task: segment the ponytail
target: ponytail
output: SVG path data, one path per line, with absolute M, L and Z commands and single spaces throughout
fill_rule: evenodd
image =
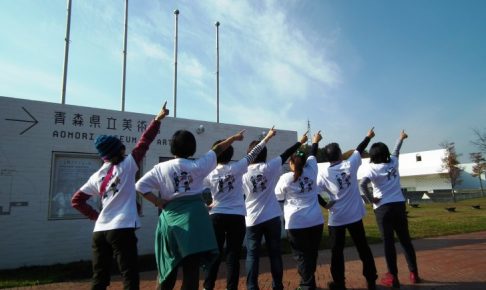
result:
M 306 162 L 306 156 L 305 152 L 299 150 L 293 154 L 290 159 L 294 166 L 294 176 L 293 174 L 294 179 L 293 182 L 295 182 L 299 179 L 303 172 L 304 167 Z

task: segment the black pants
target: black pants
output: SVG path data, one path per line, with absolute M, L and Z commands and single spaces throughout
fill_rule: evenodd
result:
M 405 202 L 395 202 L 382 205 L 375 210 L 376 219 L 384 245 L 385 254 L 388 270 L 392 275 L 397 275 L 398 271 L 397 264 L 397 257 L 395 245 L 394 233 L 396 233 L 400 243 L 404 251 L 405 257 L 410 271 L 417 272 L 416 254 L 409 233 Z
M 301 278 L 300 285 L 300 289 L 307 290 L 312 290 L 316 289 L 315 273 L 316 269 L 319 246 L 322 236 L 323 224 L 312 227 L 297 229 L 291 229 L 287 230 L 288 237 L 293 254 L 294 259 L 296 260 L 299 274 Z
M 185 257 L 181 262 L 179 266 L 173 269 L 173 270 L 165 280 L 157 286 L 156 290 L 172 290 L 174 287 L 177 280 L 178 268 L 182 265 L 183 276 L 182 281 L 181 290 L 198 290 L 199 284 L 199 276 L 200 258 L 200 254 L 194 254 Z
M 139 274 L 138 263 L 137 240 L 134 228 L 125 228 L 106 231 L 94 232 L 92 240 L 93 259 L 92 266 L 93 271 L 92 286 L 91 290 L 104 290 L 109 286 L 110 282 L 111 267 L 113 256 L 116 259 L 117 265 L 123 279 L 124 290 L 139 290 Z
M 348 230 L 361 259 L 363 268 L 362 273 L 369 282 L 377 280 L 377 271 L 372 253 L 367 241 L 362 220 L 353 223 L 340 226 L 329 226 L 330 243 L 332 256 L 331 259 L 331 274 L 335 283 L 343 285 L 345 284 L 345 264 L 343 250 L 344 250 L 346 229 Z
M 227 270 L 226 285 L 226 289 L 230 290 L 234 290 L 238 289 L 240 265 L 240 255 L 246 229 L 245 222 L 245 218 L 243 215 L 225 214 L 212 214 L 210 217 L 212 221 L 220 254 L 216 260 L 212 263 L 207 272 L 204 283 L 204 289 L 213 289 L 216 281 L 219 267 L 222 260 L 225 241 L 226 243 L 226 264 Z

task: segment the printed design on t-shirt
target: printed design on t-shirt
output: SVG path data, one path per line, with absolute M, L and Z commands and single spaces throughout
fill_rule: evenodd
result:
M 193 179 L 190 173 L 184 171 L 180 173 L 180 175 L 176 172 L 173 173 L 173 179 L 175 187 L 175 191 L 173 192 L 177 192 L 181 189 L 185 192 L 191 190 L 190 186 L 193 181 Z
M 267 187 L 267 179 L 264 175 L 260 174 L 252 176 L 251 177 L 250 179 L 253 186 L 253 192 L 256 193 L 260 191 L 261 192 L 263 192 Z
M 350 179 L 351 179 L 351 175 L 349 173 L 343 172 L 340 174 L 336 174 L 335 178 L 339 186 L 339 189 L 349 188 L 351 184 Z
M 112 194 L 111 195 L 113 198 L 119 191 L 118 186 L 120 185 L 121 181 L 119 177 L 112 177 L 110 181 L 113 180 L 106 189 L 102 197 L 104 199 L 108 197 L 111 191 Z
M 218 193 L 226 192 L 230 192 L 234 187 L 235 178 L 234 176 L 230 174 L 227 174 L 223 177 L 219 177 L 218 180 Z
M 394 179 L 397 178 L 397 170 L 393 167 L 392 167 L 387 170 L 387 180 L 391 180 L 392 176 Z
M 300 176 L 299 180 L 299 184 L 301 189 L 300 192 L 301 193 L 303 193 L 307 191 L 307 192 L 311 192 L 313 188 L 313 183 L 315 182 L 311 179 L 307 177 L 303 177 L 302 179 Z

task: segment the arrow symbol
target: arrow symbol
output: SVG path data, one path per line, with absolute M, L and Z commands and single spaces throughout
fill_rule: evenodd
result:
M 30 116 L 32 120 L 28 120 L 12 119 L 7 118 L 4 120 L 12 121 L 28 123 L 34 123 L 20 133 L 19 135 L 21 135 L 23 134 L 34 126 L 38 123 L 38 120 L 34 118 L 34 116 L 27 111 L 24 107 L 21 108 Z

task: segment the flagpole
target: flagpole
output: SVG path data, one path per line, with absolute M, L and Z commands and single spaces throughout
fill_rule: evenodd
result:
M 179 10 L 175 10 L 174 12 L 175 18 L 175 31 L 174 52 L 174 101 L 174 117 L 177 117 L 177 63 L 178 43 L 178 20 Z
M 61 103 L 65 105 L 66 91 L 67 74 L 68 64 L 69 46 L 70 38 L 70 34 L 71 12 L 72 0 L 67 0 L 67 23 L 66 27 L 65 46 L 64 63 L 63 68 L 62 89 Z
M 217 103 L 217 123 L 219 123 L 219 30 L 220 22 L 216 22 L 215 24 L 216 28 L 216 85 Z
M 126 79 L 126 66 L 127 46 L 127 32 L 128 12 L 128 0 L 125 0 L 125 8 L 124 29 L 123 50 L 123 63 L 122 78 L 122 82 L 121 103 L 121 111 L 125 111 L 125 99 Z

